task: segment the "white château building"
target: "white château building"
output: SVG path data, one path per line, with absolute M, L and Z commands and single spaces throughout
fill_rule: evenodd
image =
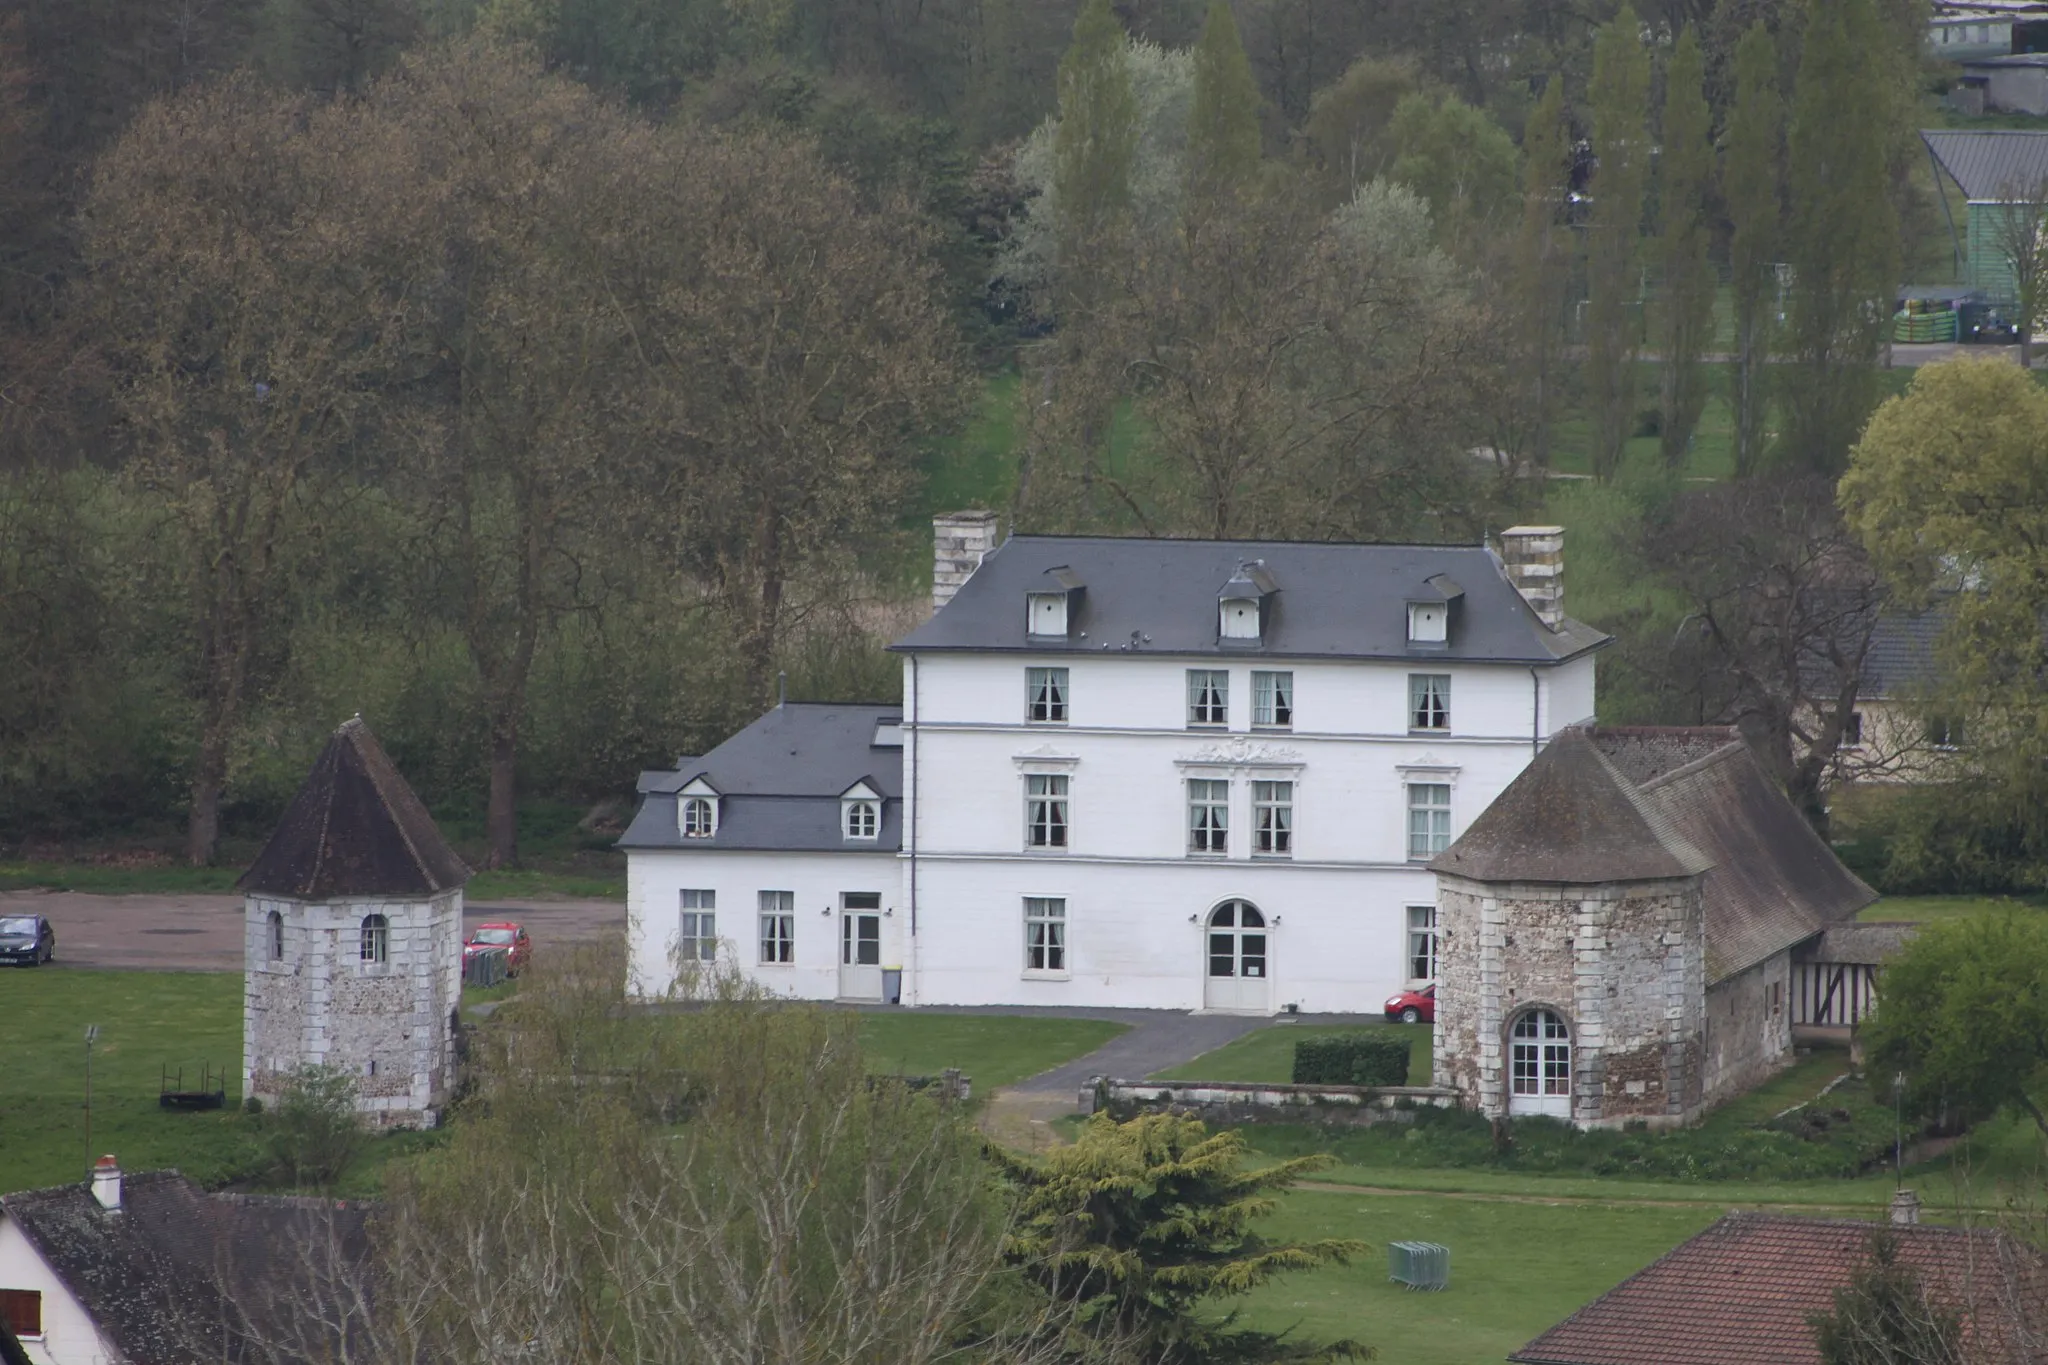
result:
M 938 520 L 933 617 L 894 646 L 905 662 L 902 706 L 782 705 L 710 753 L 641 778 L 642 804 L 627 834 L 633 989 L 659 995 L 675 978 L 676 961 L 727 960 L 773 990 L 798 997 L 930 1004 L 1103 1005 L 1264 1013 L 1376 1010 L 1391 991 L 1435 977 L 1435 880 L 1427 865 L 1515 778 L 1552 734 L 1594 715 L 1595 655 L 1609 637 L 1563 615 L 1561 528 L 1528 526 L 1502 533 L 1501 548 L 1015 536 L 997 547 L 993 514 L 966 513 Z
M 339 1068 L 356 1076 L 358 1111 L 379 1126 L 433 1126 L 454 1085 L 454 1013 L 460 1001 L 463 888 L 471 874 L 359 716 L 336 730 L 263 851 L 237 884 L 245 896 L 245 1002 L 243 1094 L 269 1101 L 279 1094 L 293 1071 L 308 1064 Z

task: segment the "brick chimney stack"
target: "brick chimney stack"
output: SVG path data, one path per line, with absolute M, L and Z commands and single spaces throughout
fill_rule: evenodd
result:
M 1560 526 L 1515 526 L 1500 532 L 1501 555 L 1510 581 L 1548 628 L 1560 629 L 1564 616 L 1563 547 L 1565 529 Z
M 996 548 L 997 513 L 985 510 L 967 510 L 938 516 L 933 519 L 934 556 L 932 602 L 935 613 L 947 604 L 979 566 L 985 556 Z

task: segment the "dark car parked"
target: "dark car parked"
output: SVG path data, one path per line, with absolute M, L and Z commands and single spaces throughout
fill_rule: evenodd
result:
M 55 931 L 49 920 L 41 915 L 0 915 L 0 963 L 19 965 L 40 965 L 54 960 L 55 946 Z

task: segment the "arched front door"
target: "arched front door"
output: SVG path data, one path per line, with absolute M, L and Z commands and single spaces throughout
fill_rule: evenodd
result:
M 1570 1027 L 1553 1011 L 1540 1008 L 1526 1011 L 1515 1019 L 1510 1035 L 1510 1091 L 1508 1109 L 1511 1115 L 1544 1115 L 1567 1119 L 1571 1118 L 1572 1082 Z
M 1229 900 L 1216 907 L 1209 915 L 1206 931 L 1206 972 L 1205 1007 L 1215 1010 L 1270 1013 L 1269 959 L 1266 923 L 1263 913 L 1247 901 Z

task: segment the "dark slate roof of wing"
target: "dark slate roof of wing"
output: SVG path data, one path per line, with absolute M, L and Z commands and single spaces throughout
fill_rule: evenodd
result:
M 1690 876 L 1710 865 L 1590 740 L 1582 728 L 1562 731 L 1446 851 L 1428 864 L 1433 870 L 1481 881 L 1587 884 Z
M 472 873 L 445 841 L 427 811 L 359 716 L 340 725 L 316 761 L 265 848 L 236 885 L 246 892 L 315 900 L 349 897 L 422 897 L 464 885 Z
M 1707 982 L 1721 981 L 1853 917 L 1876 899 L 1876 893 L 1848 870 L 1759 763 L 1747 744 L 1738 739 L 1687 765 L 1659 774 L 1641 785 L 1640 791 L 1713 866 L 1702 887 Z M 1613 738 L 1595 729 L 1593 739 L 1605 749 L 1635 742 L 1628 734 Z
M 896 851 L 900 846 L 903 751 L 900 732 L 901 706 L 892 705 L 785 702 L 703 756 L 687 759 L 677 769 L 643 772 L 639 785 L 644 801 L 619 843 L 624 848 L 727 849 L 779 851 Z M 878 840 L 854 842 L 843 839 L 840 795 L 862 779 L 882 795 L 882 821 Z M 714 836 L 684 840 L 677 819 L 677 793 L 700 777 L 720 795 L 719 816 Z
M 1544 665 L 1570 658 L 1607 643 L 1608 635 L 1570 619 L 1556 632 L 1546 628 L 1508 580 L 1498 558 L 1485 547 L 1015 536 L 989 555 L 944 608 L 893 647 L 905 651 L 941 650 L 1094 653 L 1128 650 L 1175 655 L 1244 654 L 1249 641 L 1219 641 L 1218 596 L 1243 564 L 1256 559 L 1278 588 L 1267 601 L 1263 639 L 1248 646 L 1264 656 L 1303 658 L 1428 658 Z M 1086 582 L 1065 641 L 1026 636 L 1025 594 L 1042 588 L 1049 570 L 1063 565 Z M 1407 602 L 1454 599 L 1450 643 L 1418 650 L 1407 642 Z
M 1888 609 L 1878 614 L 1866 654 L 1860 692 L 1864 697 L 1898 699 L 1931 687 L 1940 675 L 1935 648 L 1950 619 L 1947 598 L 1939 598 L 1920 611 Z
M 2029 198 L 2041 196 L 2048 185 L 2048 132 L 2007 129 L 1990 129 L 1978 131 L 1922 130 L 1921 137 L 1943 169 L 1957 182 L 1967 200 L 1975 202 L 2011 202 L 2007 197 L 2013 186 Z
M 84 1184 L 6 1195 L 0 1205 L 113 1345 L 130 1361 L 183 1365 L 188 1362 L 272 1359 L 250 1337 L 308 1348 L 307 1360 L 320 1340 L 319 1324 L 303 1311 L 304 1273 L 316 1253 L 334 1252 L 334 1270 L 369 1266 L 365 1206 L 316 1199 L 206 1194 L 174 1170 L 125 1175 L 119 1212 L 102 1209 Z
M 1870 1259 L 1874 1223 L 1754 1213 L 1733 1213 L 1684 1243 L 1525 1345 L 1508 1359 L 1521 1365 L 1822 1365 L 1810 1317 L 1832 1311 L 1835 1296 Z M 1992 1231 L 1919 1224 L 1889 1227 L 1901 1262 L 1918 1273 L 1930 1297 L 1965 1321 L 1965 1358 L 2004 1365 L 2034 1358 L 2011 1319 L 2033 1320 L 2046 1296 L 2040 1256 Z M 2008 1317 L 2008 1301 L 2022 1310 Z

